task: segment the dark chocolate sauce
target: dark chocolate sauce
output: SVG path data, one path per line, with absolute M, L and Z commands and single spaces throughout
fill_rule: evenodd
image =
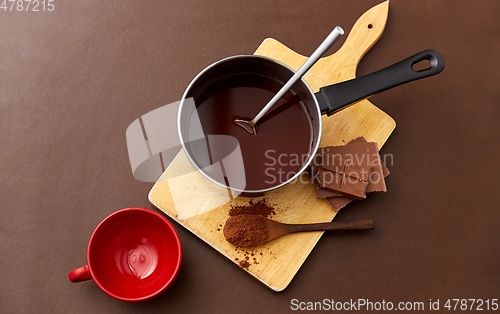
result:
M 283 86 L 280 82 L 264 76 L 255 74 L 237 74 L 219 80 L 208 87 L 195 100 L 198 114 L 205 135 L 230 135 L 237 139 L 241 150 L 245 172 L 246 184 L 245 190 L 260 190 L 272 187 L 286 181 L 298 172 L 304 165 L 312 149 L 312 121 L 304 104 L 295 93 L 289 90 L 257 124 L 257 135 L 252 135 L 234 122 L 235 118 L 251 120 L 267 103 L 278 91 Z

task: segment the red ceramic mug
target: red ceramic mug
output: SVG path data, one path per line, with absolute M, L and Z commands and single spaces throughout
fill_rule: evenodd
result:
M 69 273 L 69 279 L 73 282 L 79 282 L 91 279 L 107 294 L 117 299 L 125 301 L 140 301 L 149 299 L 158 295 L 168 288 L 177 276 L 181 265 L 182 253 L 180 239 L 172 224 L 163 216 L 151 210 L 142 208 L 125 208 L 110 215 L 101 222 L 94 231 L 89 242 L 87 252 L 87 265 L 75 269 Z

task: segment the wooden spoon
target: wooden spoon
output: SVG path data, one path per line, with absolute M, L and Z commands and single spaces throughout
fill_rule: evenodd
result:
M 349 221 L 305 224 L 287 224 L 278 222 L 259 215 L 249 214 L 240 214 L 242 215 L 233 216 L 227 220 L 223 231 L 227 241 L 236 246 L 243 247 L 249 247 L 264 244 L 284 235 L 298 232 L 317 231 L 352 230 L 370 230 L 374 229 L 374 221 L 371 219 L 365 219 Z

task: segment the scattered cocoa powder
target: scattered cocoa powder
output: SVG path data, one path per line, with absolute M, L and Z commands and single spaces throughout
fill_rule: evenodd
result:
M 250 264 L 249 262 L 245 260 L 241 260 L 239 263 L 239 264 L 242 268 L 249 269 L 247 268 L 251 265 Z
M 265 199 L 262 199 L 255 203 L 251 201 L 246 205 L 236 205 L 232 206 L 229 212 L 229 216 L 236 216 L 242 214 L 251 214 L 260 215 L 266 217 L 270 215 L 274 215 L 275 213 L 273 206 L 268 205 Z

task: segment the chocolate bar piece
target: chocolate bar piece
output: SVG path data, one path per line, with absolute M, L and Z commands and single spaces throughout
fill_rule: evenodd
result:
M 321 166 L 323 150 L 322 148 L 319 148 L 315 156 L 312 161 L 310 168 L 310 176 L 316 188 L 316 196 L 318 199 L 322 199 L 332 197 L 340 197 L 343 195 L 338 193 L 326 190 L 321 188 L 319 183 L 317 179 L 317 174 L 320 166 Z
M 360 163 L 356 162 L 352 159 L 346 159 L 342 156 L 338 154 L 331 154 L 325 151 L 324 151 L 323 155 L 321 168 L 334 172 L 341 174 L 344 173 L 350 177 L 354 179 L 358 179 L 365 182 L 369 182 L 370 174 L 372 170 L 372 166 L 369 164 Z
M 329 198 L 338 197 L 342 197 L 343 195 L 339 193 L 335 192 L 320 188 L 319 183 L 316 183 L 316 197 L 319 199 Z
M 352 201 L 355 198 L 344 196 L 342 194 L 325 189 L 321 188 L 320 184 L 317 179 L 317 173 L 321 165 L 323 152 L 323 148 L 319 148 L 313 161 L 311 165 L 310 173 L 316 186 L 316 197 L 319 199 L 326 199 L 332 209 L 337 212 L 342 208 Z M 356 143 L 365 143 L 367 142 L 364 137 L 361 136 L 349 142 L 346 146 Z M 384 179 L 391 173 L 381 160 L 380 161 L 382 167 Z M 364 157 L 358 157 L 359 159 Z M 374 170 L 372 166 L 372 171 Z M 373 185 L 371 188 L 373 189 Z
M 342 208 L 349 203 L 354 200 L 353 198 L 345 197 L 331 197 L 326 199 L 329 204 L 334 211 L 337 212 Z
M 333 165 L 332 170 L 328 170 L 321 167 L 318 171 L 318 179 L 320 182 L 320 187 L 329 190 L 339 193 L 345 196 L 352 197 L 358 199 L 362 199 L 366 198 L 366 194 L 368 183 L 368 176 L 371 171 L 371 165 L 365 165 L 353 163 L 351 161 L 343 162 L 343 166 Z
M 359 137 L 355 139 L 350 141 L 347 145 L 354 143 L 365 143 L 367 142 L 365 138 L 362 136 Z M 390 173 L 389 169 L 387 168 L 385 164 L 381 161 L 382 168 L 383 170 L 383 174 L 384 178 L 388 176 Z M 377 147 L 378 149 L 378 144 Z
M 340 197 L 341 195 L 337 193 L 330 191 L 325 190 L 320 188 L 319 184 L 316 179 L 317 172 L 322 162 L 322 156 L 324 148 L 319 148 L 313 161 L 310 170 L 310 174 L 316 186 L 316 196 L 318 199 L 334 197 Z M 368 188 L 368 192 L 381 191 L 386 191 L 385 182 L 376 182 L 374 181 L 379 181 L 380 175 L 379 171 L 377 173 L 372 174 L 372 182 L 370 182 Z M 362 136 L 350 141 L 346 146 L 348 147 L 352 144 L 359 143 L 368 143 Z M 382 168 L 383 178 L 387 177 L 390 173 L 388 169 L 380 159 L 380 163 Z M 368 160 L 370 156 L 355 156 L 352 154 L 348 157 L 355 158 L 361 160 Z M 379 170 L 378 167 L 375 167 L 371 170 Z M 328 151 L 329 150 L 334 147 L 327 147 Z M 370 145 L 376 144 L 376 143 Z
M 372 171 L 369 175 L 369 182 L 367 192 L 372 192 L 379 191 L 386 192 L 387 190 L 384 178 L 384 172 L 378 150 L 377 144 L 373 142 L 361 142 L 357 143 L 353 143 L 343 146 L 323 147 L 323 155 L 328 154 L 339 156 L 343 161 L 352 160 L 354 163 L 363 164 L 369 163 L 373 167 Z M 325 161 L 322 161 L 322 167 L 326 167 L 323 165 Z

